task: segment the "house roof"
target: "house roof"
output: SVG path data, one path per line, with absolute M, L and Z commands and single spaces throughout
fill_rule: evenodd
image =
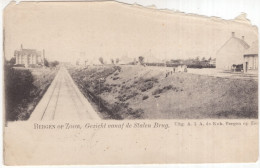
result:
M 231 37 L 237 40 L 242 46 L 244 46 L 245 49 L 248 49 L 250 46 L 242 39 L 235 37 Z
M 246 50 L 244 55 L 256 55 L 257 54 L 258 56 L 258 41 L 254 41 L 256 42 L 253 42 L 250 48 Z
M 19 54 L 28 55 L 33 54 L 39 56 L 41 55 L 41 52 L 39 51 L 34 50 L 36 49 L 22 49 L 18 50 L 15 50 L 15 54 Z
M 231 41 L 235 41 L 239 43 L 239 45 L 240 43 L 242 47 L 243 45 L 244 49 L 248 49 L 250 46 L 242 39 L 236 37 L 232 37 L 224 43 L 225 44 L 221 46 L 221 47 L 217 52 L 217 54 L 220 50 L 221 52 L 221 49 L 225 46 Z

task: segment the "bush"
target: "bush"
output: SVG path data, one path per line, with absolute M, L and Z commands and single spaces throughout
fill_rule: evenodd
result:
M 115 80 L 119 79 L 119 77 L 114 77 L 113 80 Z
M 18 120 L 18 117 L 22 110 L 27 108 L 26 105 L 27 99 L 30 99 L 32 95 L 31 94 L 31 90 L 35 89 L 34 88 L 33 81 L 33 77 L 30 71 L 28 70 L 17 70 L 10 68 L 6 68 L 5 71 L 5 94 L 7 118 L 10 121 Z
M 140 85 L 139 88 L 142 92 L 144 92 L 152 88 L 153 88 L 154 84 L 154 83 L 158 83 L 158 79 L 153 77 L 154 78 L 150 78 L 146 79 L 140 78 L 140 79 L 135 81 L 134 84 L 138 84 Z
M 131 108 L 128 108 L 129 104 L 130 103 L 116 103 L 112 105 L 111 112 L 112 112 L 118 116 L 120 116 L 119 120 L 120 119 L 127 118 L 134 119 L 138 118 L 139 119 L 143 117 L 143 113 L 145 112 L 141 109 L 137 109 L 135 110 Z
M 112 105 L 112 109 L 111 110 L 113 113 L 117 113 L 123 110 L 124 109 L 128 108 L 129 103 L 116 103 Z
M 171 86 L 173 85 L 169 85 L 167 86 L 166 86 L 160 89 L 160 88 L 157 89 L 151 94 L 155 95 L 163 93 L 169 90 L 173 90 L 177 92 L 179 91 L 183 91 L 183 90 L 176 87 Z
M 158 83 L 158 79 L 153 77 L 151 78 L 145 79 L 144 82 L 151 82 Z
M 101 83 L 97 82 L 96 81 L 95 87 L 93 89 L 95 94 L 100 94 L 104 92 L 111 92 L 112 88 L 109 84 L 105 84 L 100 82 Z
M 141 86 L 140 89 L 143 93 L 144 92 L 152 88 L 153 88 L 153 83 L 151 82 L 146 82 L 148 83 L 143 83 L 145 84 Z
M 52 81 L 56 73 L 43 74 L 45 73 L 41 70 L 41 75 L 33 75 L 31 70 L 25 69 L 14 69 L 9 67 L 5 67 L 5 72 L 4 70 L 5 78 L 5 98 L 6 118 L 8 121 L 23 120 L 27 120 L 30 116 L 31 113 L 44 94 L 48 87 Z
M 136 92 L 131 92 L 129 93 L 125 93 L 121 95 L 120 94 L 117 98 L 121 101 L 123 102 L 136 96 L 137 95 L 139 94 Z
M 53 62 L 49 62 L 49 66 L 54 68 L 55 67 L 60 64 L 59 63 L 58 61 L 51 61 Z
M 143 95 L 143 100 L 145 100 L 149 98 L 149 96 L 145 95 L 144 97 Z
M 115 66 L 114 69 L 115 71 L 118 70 L 118 72 L 121 72 L 121 67 L 119 66 Z
M 123 118 L 128 118 L 137 119 L 135 118 L 139 119 L 143 118 L 144 110 L 143 109 L 139 109 L 133 110 L 132 108 L 128 108 L 127 113 L 126 114 L 128 115 Z

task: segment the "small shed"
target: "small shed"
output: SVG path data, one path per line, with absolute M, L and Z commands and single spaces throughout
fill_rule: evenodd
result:
M 258 41 L 256 41 L 252 43 L 251 47 L 247 50 L 245 51 L 244 56 L 244 71 L 246 72 L 250 70 L 258 70 Z

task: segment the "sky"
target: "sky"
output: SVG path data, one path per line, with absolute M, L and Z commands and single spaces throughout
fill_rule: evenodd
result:
M 165 9 L 176 10 L 181 11 L 187 13 L 191 13 L 203 15 L 208 16 L 215 16 L 220 17 L 224 19 L 232 19 L 234 18 L 243 12 L 243 13 L 247 13 L 248 18 L 250 19 L 253 25 L 257 25 L 258 27 L 260 24 L 259 11 L 260 1 L 258 0 L 150 0 L 148 1 L 144 0 L 117 0 L 120 2 L 128 3 L 132 4 L 135 3 L 146 6 L 153 5 L 160 9 Z
M 222 22 L 203 17 L 199 18 L 189 17 L 179 13 L 175 14 L 167 12 L 157 11 L 153 9 L 146 9 L 139 6 L 132 7 L 128 5 L 115 2 L 78 3 L 46 3 L 20 3 L 19 5 L 11 4 L 5 10 L 4 16 L 5 38 L 5 55 L 8 60 L 13 56 L 14 50 L 19 49 L 21 44 L 26 48 L 31 48 L 39 50 L 45 49 L 46 56 L 49 60 L 70 61 L 74 62 L 79 58 L 88 60 L 102 57 L 106 60 L 110 60 L 110 58 L 120 58 L 124 56 L 132 58 L 143 55 L 147 58 L 151 56 L 161 59 L 171 59 L 203 57 L 213 57 L 216 52 L 230 37 L 231 32 L 235 31 L 238 37 L 244 36 L 249 45 L 256 40 L 256 36 L 257 32 L 255 28 L 251 28 L 247 25 L 237 24 L 232 24 L 228 22 Z M 257 5 L 242 1 L 230 1 L 224 4 L 224 1 L 197 1 L 165 1 L 152 1 L 136 1 L 137 4 L 148 6 L 155 3 L 156 8 L 176 10 L 188 13 L 195 13 L 208 16 L 218 16 L 227 19 L 233 19 L 242 12 L 246 12 L 254 25 L 259 23 L 254 14 Z M 134 1 L 119 0 L 123 2 L 133 3 Z M 259 3 L 259 1 L 248 1 Z

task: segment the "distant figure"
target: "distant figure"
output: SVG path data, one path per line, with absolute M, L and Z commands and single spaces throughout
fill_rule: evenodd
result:
M 171 73 L 170 72 L 166 72 L 166 77 L 169 77 L 167 76 Z
M 175 74 L 175 68 L 174 66 L 173 71 Z

